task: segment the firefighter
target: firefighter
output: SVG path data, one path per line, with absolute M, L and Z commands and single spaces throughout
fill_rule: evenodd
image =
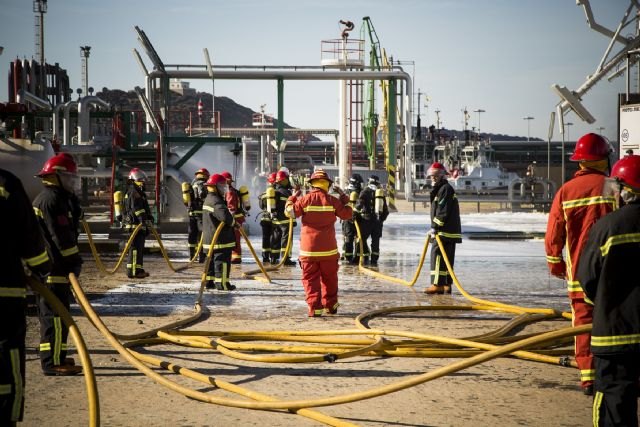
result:
M 239 226 L 236 222 L 228 207 L 225 197 L 228 179 L 219 174 L 213 174 L 206 182 L 208 193 L 203 206 L 203 250 L 208 253 L 215 231 L 221 222 L 225 224 L 218 237 L 213 248 L 213 255 L 206 276 L 206 288 L 229 291 L 237 288 L 229 282 L 229 278 L 232 250 L 235 246 L 234 228 Z
M 233 229 L 236 242 L 231 254 L 231 264 L 239 264 L 242 262 L 241 255 L 241 249 L 240 240 L 241 238 L 240 229 L 245 222 L 247 210 L 239 191 L 232 184 L 234 181 L 231 174 L 227 171 L 225 171 L 220 174 L 226 179 L 227 189 L 228 189 L 225 195 L 226 202 L 229 210 L 233 216 L 238 226 Z M 245 197 L 248 199 L 248 190 L 244 189 L 246 193 Z
M 368 265 L 370 261 L 370 257 L 371 253 L 368 241 L 371 235 L 374 223 L 375 192 L 370 191 L 366 186 L 359 194 L 356 202 L 354 220 L 358 224 L 360 231 L 360 237 L 362 240 L 362 245 L 363 251 L 362 255 L 363 259 L 363 264 Z M 358 264 L 360 256 L 360 245 L 359 241 L 356 241 L 354 251 L 353 264 Z
M 200 168 L 195 172 L 195 176 L 191 183 L 186 182 L 182 184 L 183 196 L 183 202 L 188 209 L 189 222 L 188 225 L 188 240 L 189 254 L 190 260 L 194 258 L 202 232 L 202 206 L 207 194 L 206 186 L 206 182 L 210 175 L 206 168 Z M 201 249 L 198 261 L 201 263 L 205 260 L 206 254 Z
M 580 257 L 590 229 L 595 222 L 615 208 L 615 197 L 605 184 L 606 175 L 609 165 L 608 157 L 610 152 L 609 145 L 603 137 L 592 132 L 581 137 L 577 142 L 571 161 L 579 162 L 579 169 L 571 180 L 562 185 L 555 195 L 549 214 L 545 239 L 546 258 L 551 274 L 567 281 L 568 293 L 573 316 L 572 321 L 574 327 L 592 323 L 592 306 L 585 301 L 583 289 L 575 276 L 580 263 Z M 585 333 L 574 338 L 575 345 L 574 350 L 576 362 L 580 371 L 581 387 L 585 395 L 592 395 L 594 375 L 593 359 L 590 348 L 590 333 Z M 563 248 L 567 256 L 566 263 L 563 257 Z
M 82 262 L 77 243 L 77 230 L 74 223 L 73 205 L 70 194 L 78 190 L 79 184 L 77 173 L 77 166 L 70 156 L 56 155 L 47 160 L 37 175 L 41 180 L 44 188 L 33 201 L 33 207 L 48 248 L 53 264 L 50 275 L 46 278 L 46 284 L 65 307 L 69 310 L 71 295 L 70 283 L 68 277 L 69 273 L 80 275 Z M 68 328 L 43 297 L 37 297 L 41 334 L 39 349 L 42 370 L 45 375 L 75 375 L 82 371 L 81 367 L 76 366 L 72 358 L 66 358 L 67 348 Z
M 638 396 L 640 388 L 640 282 L 629 271 L 634 269 L 631 264 L 640 258 L 640 155 L 627 155 L 613 166 L 611 176 L 617 183 L 623 205 L 620 209 L 605 216 L 596 222 L 590 230 L 581 254 L 576 276 L 585 294 L 585 301 L 593 303 L 593 327 L 591 333 L 591 349 L 594 357 L 595 373 L 595 394 L 592 413 L 594 426 L 638 426 Z
M 460 214 L 458 201 L 454 189 L 448 182 L 446 168 L 440 162 L 434 162 L 427 171 L 427 176 L 431 179 L 432 189 L 430 193 L 431 211 L 431 228 L 428 232 L 432 239 L 432 245 L 430 257 L 430 272 L 431 286 L 423 290 L 427 295 L 440 294 L 451 294 L 452 277 L 449 273 L 440 248 L 435 239 L 435 235 L 439 236 L 445 253 L 452 267 L 454 265 L 456 245 L 462 241 Z
M 302 281 L 305 291 L 309 317 L 317 317 L 323 314 L 336 314 L 338 310 L 338 282 L 339 256 L 334 225 L 337 217 L 343 220 L 351 218 L 353 209 L 348 205 L 349 199 L 339 187 L 335 186 L 334 190 L 340 195 L 339 199 L 327 194 L 332 183 L 324 170 L 318 169 L 310 177 L 311 192 L 298 199 L 295 195 L 290 197 L 286 206 L 286 214 L 291 218 L 302 217 L 302 227 L 300 241 L 300 254 L 299 259 L 302 270 Z
M 285 206 L 288 198 L 292 196 L 292 187 L 289 180 L 289 174 L 287 170 L 283 168 L 276 173 L 275 187 L 276 193 L 276 202 L 274 211 L 272 213 L 272 219 L 273 229 L 271 261 L 272 264 L 277 264 L 279 260 L 280 256 L 284 256 L 289 238 L 289 220 L 285 214 Z M 289 253 L 282 265 L 293 266 L 297 264 L 291 260 Z M 296 226 L 295 220 L 293 225 Z
M 51 261 L 47 253 L 44 239 L 28 197 L 19 179 L 8 171 L 0 169 L 0 234 L 4 244 L 0 246 L 0 257 L 3 261 L 3 273 L 0 277 L 0 312 L 2 313 L 3 325 L 0 329 L 0 390 L 0 425 L 13 425 L 22 420 L 24 407 L 26 314 L 26 280 L 23 261 L 38 279 L 45 279 L 51 268 Z
M 127 278 L 147 278 L 150 274 L 144 270 L 144 255 L 145 241 L 153 224 L 153 218 L 150 209 L 145 191 L 145 184 L 147 177 L 144 171 L 138 168 L 132 168 L 128 177 L 127 191 L 125 196 L 124 207 L 125 226 L 131 234 L 139 224 L 143 224 L 142 228 L 135 237 L 129 250 L 129 254 L 127 266 Z
M 272 206 L 275 206 L 275 189 L 274 189 L 276 173 L 274 172 L 269 175 L 267 179 L 267 186 L 264 192 L 259 197 L 259 205 L 262 210 L 260 217 L 260 224 L 262 232 L 262 263 L 269 263 L 271 260 L 271 240 L 273 232 L 271 213 Z
M 357 249 L 354 250 L 354 245 L 356 240 L 357 234 L 354 222 L 359 214 L 355 209 L 359 195 L 362 190 L 362 186 L 363 180 L 360 174 L 354 173 L 349 180 L 349 184 L 346 190 L 349 198 L 349 205 L 353 211 L 353 215 L 351 219 L 341 221 L 343 237 L 343 259 L 350 264 L 357 264 L 357 259 L 355 256 Z
M 384 191 L 381 187 L 379 179 L 376 175 L 372 175 L 368 181 L 368 187 L 363 190 L 363 197 L 369 200 L 373 207 L 368 223 L 370 231 L 371 241 L 371 246 L 370 265 L 377 266 L 379 257 L 379 245 L 382 234 L 383 226 L 384 221 L 387 219 L 389 212 Z

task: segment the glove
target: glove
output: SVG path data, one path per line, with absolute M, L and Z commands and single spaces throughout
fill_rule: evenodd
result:
M 430 228 L 430 229 L 427 234 L 429 234 L 427 235 L 433 239 L 436 235 L 437 234 L 437 230 L 434 228 Z
M 564 261 L 563 260 L 557 263 L 548 263 L 550 271 L 552 275 L 561 279 L 565 279 L 566 277 L 566 265 Z
M 342 195 L 341 196 L 345 194 L 344 192 L 339 186 L 335 185 L 333 187 L 333 191 L 334 191 L 340 195 Z

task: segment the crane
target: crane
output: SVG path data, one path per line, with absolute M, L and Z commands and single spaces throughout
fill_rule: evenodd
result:
M 377 132 L 379 124 L 378 114 L 376 113 L 375 96 L 375 81 L 370 79 L 367 83 L 367 95 L 365 103 L 363 123 L 363 133 L 365 144 L 369 158 L 371 167 L 375 169 L 376 155 L 376 146 Z M 377 34 L 369 17 L 365 16 L 363 19 L 362 33 L 366 32 L 370 40 L 369 63 L 371 70 L 381 70 L 381 56 L 380 43 Z M 364 40 L 364 33 L 360 36 Z

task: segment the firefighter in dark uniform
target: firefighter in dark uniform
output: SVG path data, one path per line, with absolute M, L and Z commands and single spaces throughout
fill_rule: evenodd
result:
M 79 276 L 81 271 L 82 261 L 77 244 L 77 230 L 74 217 L 73 204 L 70 194 L 78 190 L 79 184 L 76 164 L 70 156 L 56 155 L 45 162 L 37 176 L 41 178 L 44 189 L 33 201 L 33 207 L 53 262 L 51 273 L 46 280 L 46 284 L 65 307 L 69 310 L 71 295 L 70 283 L 68 278 L 69 272 Z M 75 375 L 82 371 L 81 367 L 75 365 L 73 359 L 66 357 L 68 329 L 44 298 L 38 296 L 38 304 L 41 333 L 39 349 L 42 369 L 45 375 Z
M 0 238 L 5 244 L 0 245 L 0 258 L 4 264 L 3 273 L 0 277 L 0 311 L 3 325 L 0 329 L 0 425 L 13 425 L 22 420 L 24 407 L 25 385 L 25 348 L 26 326 L 26 279 L 22 261 L 26 264 L 36 277 L 44 279 L 51 269 L 51 262 L 47 253 L 44 239 L 28 197 L 19 179 L 6 170 L 0 169 Z
M 368 265 L 369 263 L 371 253 L 368 241 L 373 229 L 374 221 L 375 192 L 366 187 L 359 194 L 355 209 L 354 220 L 358 224 L 360 231 L 360 236 L 362 240 L 363 255 L 363 264 Z M 360 245 L 358 241 L 356 241 L 354 251 L 353 265 L 359 263 L 360 251 Z
M 139 223 L 144 225 L 135 237 L 129 250 L 129 254 L 127 266 L 127 278 L 144 278 L 149 276 L 149 273 L 144 270 L 144 251 L 146 238 L 153 223 L 153 219 L 144 188 L 147 176 L 144 172 L 138 168 L 133 168 L 128 177 L 128 184 L 124 202 L 125 227 L 132 233 Z
M 189 219 L 188 230 L 188 240 L 189 254 L 190 260 L 194 258 L 202 232 L 202 216 L 203 218 L 202 206 L 207 194 L 206 183 L 210 175 L 206 168 L 200 168 L 195 173 L 195 177 L 191 183 L 183 183 L 183 203 L 187 206 Z M 201 250 L 199 254 L 199 262 L 202 263 L 207 255 Z
M 632 272 L 634 263 L 640 259 L 640 155 L 627 155 L 612 167 L 611 177 L 617 181 L 624 206 L 600 218 L 591 229 L 581 256 L 577 272 L 577 277 L 585 293 L 586 301 L 593 304 L 593 318 L 591 336 L 591 348 L 595 364 L 594 400 L 592 413 L 594 426 L 638 426 L 638 403 L 640 380 L 640 282 Z
M 235 238 L 233 228 L 237 226 L 235 221 L 227 206 L 225 195 L 227 188 L 226 180 L 221 174 L 213 174 L 206 182 L 208 193 L 203 206 L 203 250 L 208 253 L 215 232 L 220 223 L 225 223 L 213 248 L 213 255 L 206 276 L 206 288 L 229 291 L 237 288 L 229 282 L 229 278 L 232 250 L 235 246 Z
M 377 266 L 379 257 L 379 253 L 380 239 L 382 235 L 383 225 L 388 216 L 389 212 L 384 191 L 381 187 L 379 179 L 376 175 L 372 175 L 368 181 L 368 187 L 362 191 L 364 197 L 373 203 L 373 212 L 370 217 L 369 224 L 371 240 L 371 246 L 370 265 Z
M 427 175 L 431 178 L 432 188 L 430 195 L 431 209 L 431 228 L 428 233 L 432 237 L 431 260 L 431 286 L 423 290 L 427 294 L 440 294 L 451 293 L 452 278 L 448 270 L 439 246 L 435 240 L 436 235 L 440 237 L 444 251 L 452 267 L 454 264 L 456 244 L 462 242 L 461 226 L 459 206 L 456 194 L 453 188 L 446 179 L 447 172 L 444 166 L 438 162 L 434 162 L 428 170 Z
M 245 221 L 246 216 L 246 212 L 239 190 L 235 188 L 232 184 L 234 181 L 230 172 L 225 171 L 220 174 L 226 179 L 227 186 L 227 190 L 225 197 L 229 211 L 230 211 L 239 227 L 234 227 L 235 245 L 232 251 L 231 258 L 231 264 L 240 264 L 242 260 L 241 246 L 240 241 L 241 237 L 240 230 Z M 247 197 L 248 195 L 248 189 L 247 191 Z
M 357 260 L 354 255 L 358 251 L 354 249 L 354 245 L 357 235 L 356 229 L 354 223 L 355 218 L 360 214 L 356 210 L 356 206 L 358 198 L 362 189 L 363 180 L 360 174 L 355 173 L 350 177 L 348 186 L 346 189 L 346 193 L 349 198 L 349 206 L 353 209 L 353 219 L 342 220 L 343 246 L 343 259 L 349 263 L 353 264 L 357 264 Z
M 273 232 L 273 228 L 271 214 L 271 206 L 275 206 L 275 191 L 274 187 L 276 174 L 275 172 L 269 175 L 267 179 L 267 186 L 265 192 L 264 192 L 258 196 L 259 206 L 262 211 L 260 215 L 260 224 L 262 232 L 262 263 L 269 263 L 271 260 L 271 241 Z
M 289 237 L 289 219 L 285 214 L 285 206 L 288 198 L 292 196 L 292 187 L 289 181 L 289 173 L 285 170 L 280 169 L 276 174 L 276 203 L 274 212 L 272 214 L 273 231 L 271 260 L 272 264 L 277 264 L 281 255 L 284 255 Z M 290 253 L 284 261 L 283 265 L 292 266 L 297 264 L 290 259 Z M 296 226 L 295 219 L 292 225 Z

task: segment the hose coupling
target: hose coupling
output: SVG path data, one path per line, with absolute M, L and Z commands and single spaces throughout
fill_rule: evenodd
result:
M 323 359 L 326 361 L 330 363 L 334 363 L 337 359 L 338 361 L 338 357 L 337 355 L 332 353 L 329 353 L 325 355 L 324 354 Z
M 560 366 L 567 367 L 571 366 L 571 360 L 569 356 L 564 356 L 559 359 L 559 362 Z

